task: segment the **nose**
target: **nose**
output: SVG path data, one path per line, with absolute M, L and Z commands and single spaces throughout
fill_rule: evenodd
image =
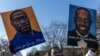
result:
M 26 20 L 22 19 L 20 21 L 21 24 L 25 23 L 25 21 Z
M 25 22 L 23 21 L 25 20 L 21 19 L 21 23 Z
M 82 19 L 81 24 L 84 25 L 85 23 L 84 19 L 83 21 Z
M 22 19 L 20 20 L 19 21 L 19 25 L 20 27 L 25 25 L 26 23 L 26 21 Z

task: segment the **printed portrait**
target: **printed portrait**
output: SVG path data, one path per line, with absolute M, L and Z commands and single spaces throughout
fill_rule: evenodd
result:
M 66 44 L 74 46 L 78 46 L 82 44 L 84 45 L 81 45 L 85 47 L 89 47 L 89 48 L 93 46 L 94 43 L 95 45 L 96 39 L 96 10 L 83 7 L 72 5 L 71 4 L 69 10 L 69 14 L 68 29 L 68 43 Z
M 12 52 L 17 52 L 18 51 L 32 46 L 45 42 L 45 40 L 43 36 L 42 32 L 40 28 L 37 20 L 33 10 L 31 6 L 29 7 L 28 7 L 20 9 L 10 11 L 2 13 L 1 14 L 3 20 L 3 24 L 4 23 L 7 34 L 10 44 L 10 46 L 9 46 Z

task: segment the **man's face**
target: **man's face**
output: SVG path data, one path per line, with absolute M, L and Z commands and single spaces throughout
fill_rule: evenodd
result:
M 29 32 L 31 29 L 29 20 L 25 13 L 24 13 L 21 11 L 17 12 L 12 15 L 12 24 L 15 28 L 17 31 L 22 32 Z
M 89 26 L 90 22 L 89 24 L 88 12 L 84 10 L 80 9 L 82 10 L 80 10 L 77 12 L 78 14 L 76 18 L 76 20 L 77 30 L 82 34 L 86 33 L 88 30 Z
M 61 49 L 52 49 L 51 52 L 51 56 L 63 56 L 60 50 Z

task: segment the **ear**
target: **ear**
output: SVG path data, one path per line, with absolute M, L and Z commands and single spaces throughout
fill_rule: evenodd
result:
M 12 22 L 11 23 L 11 24 L 14 28 L 14 23 Z
M 92 25 L 92 18 L 90 24 Z
M 92 24 L 92 19 L 90 19 L 90 27 Z
M 73 17 L 73 20 L 76 26 L 76 17 Z

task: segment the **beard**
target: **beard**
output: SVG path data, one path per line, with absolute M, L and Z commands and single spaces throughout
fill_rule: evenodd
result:
M 26 25 L 26 26 L 17 27 L 16 29 L 18 32 L 27 33 L 31 32 L 31 30 L 32 30 L 30 25 Z

